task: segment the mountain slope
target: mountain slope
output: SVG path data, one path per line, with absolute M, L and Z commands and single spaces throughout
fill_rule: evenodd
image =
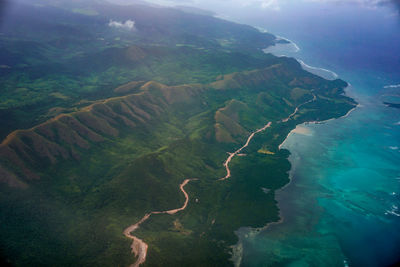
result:
M 354 106 L 354 102 L 341 94 L 346 83 L 339 80 L 327 81 L 304 71 L 296 61 L 282 58 L 279 63 L 260 69 L 229 74 L 212 83 L 169 86 L 154 82 L 130 82 L 117 90 L 124 95 L 96 101 L 74 112 L 60 115 L 27 130 L 18 130 L 10 134 L 0 145 L 2 183 L 0 189 L 1 224 L 6 225 L 0 233 L 2 240 L 26 244 L 4 248 L 10 260 L 18 265 L 32 264 L 66 266 L 71 264 L 105 266 L 118 264 L 127 265 L 134 261 L 129 249 L 129 241 L 123 237 L 122 230 L 151 210 L 167 210 L 180 206 L 183 200 L 177 185 L 184 179 L 193 177 L 200 178 L 186 186 L 191 197 L 187 210 L 171 217 L 160 215 L 142 225 L 137 234 L 149 244 L 148 265 L 174 264 L 197 265 L 212 264 L 229 265 L 230 246 L 236 242 L 234 231 L 241 226 L 258 226 L 277 219 L 277 208 L 272 193 L 287 182 L 287 152 L 278 150 L 278 146 L 296 124 L 305 121 L 341 116 Z M 249 156 L 232 160 L 232 179 L 225 183 L 218 182 L 225 170 L 222 165 L 228 151 L 233 151 L 247 139 L 248 134 L 268 122 L 276 122 L 290 115 L 298 104 L 312 100 L 312 93 L 317 95 L 316 101 L 304 106 L 296 117 L 284 124 L 274 124 L 268 131 L 256 137 L 244 152 Z M 256 153 L 262 146 L 276 153 L 272 155 Z M 63 247 L 63 252 L 49 248 L 56 244 Z M 269 194 L 258 191 L 260 187 L 271 189 Z M 6 192 L 13 192 L 13 198 L 6 197 Z M 15 219 L 30 216 L 30 221 Z M 41 211 L 39 216 L 32 214 L 33 210 Z M 47 231 L 47 239 L 41 238 Z M 169 256 L 179 253 L 179 257 Z

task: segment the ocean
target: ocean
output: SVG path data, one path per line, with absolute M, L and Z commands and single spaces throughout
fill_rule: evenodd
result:
M 276 198 L 279 204 L 282 221 L 271 225 L 260 231 L 247 228 L 238 229 L 238 233 L 243 251 L 241 266 L 388 266 L 400 263 L 400 110 L 384 105 L 385 101 L 400 103 L 400 12 L 392 6 L 364 6 L 352 3 L 312 2 L 297 4 L 292 3 L 275 11 L 256 11 L 250 16 L 236 14 L 238 21 L 260 27 L 270 32 L 291 40 L 291 44 L 274 47 L 265 51 L 281 56 L 289 56 L 297 58 L 304 68 L 328 79 L 340 78 L 351 84 L 345 92 L 361 105 L 345 117 L 318 124 L 301 124 L 284 142 L 283 147 L 291 152 L 291 183 L 276 193 Z

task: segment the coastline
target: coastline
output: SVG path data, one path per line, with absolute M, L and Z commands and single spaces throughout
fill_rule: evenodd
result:
M 346 114 L 342 116 L 337 118 L 333 118 L 321 121 L 312 121 L 304 122 L 295 126 L 297 127 L 295 128 L 289 132 L 289 133 L 281 144 L 278 147 L 280 151 L 283 147 L 284 144 L 291 135 L 295 133 L 296 128 L 299 126 L 306 128 L 307 128 L 307 125 L 312 124 L 319 124 L 326 123 L 330 121 L 347 118 L 353 111 L 362 106 L 358 103 L 355 107 L 349 110 Z
M 283 40 L 287 41 L 293 45 L 296 51 L 295 51 L 296 53 L 300 51 L 301 50 L 300 48 L 296 43 L 289 39 L 281 36 L 276 35 L 277 38 Z
M 333 118 L 322 121 L 314 121 L 306 122 L 296 125 L 296 128 L 295 128 L 289 132 L 289 133 L 285 139 L 279 146 L 279 150 L 284 149 L 286 148 L 282 147 L 286 144 L 285 143 L 292 134 L 296 133 L 295 131 L 298 126 L 302 127 L 307 128 L 307 125 L 312 124 L 319 124 L 326 123 L 330 121 L 342 119 L 346 118 L 361 105 L 357 104 L 354 108 L 350 109 L 346 114 L 342 116 L 337 118 Z M 291 184 L 294 170 L 295 170 L 295 167 L 294 168 L 292 167 L 289 172 L 289 182 L 283 187 L 278 190 L 277 189 L 277 194 Z M 291 164 L 291 166 L 295 166 L 296 164 L 291 160 L 290 155 L 288 159 Z M 278 201 L 278 205 L 279 207 L 279 203 Z
M 259 233 L 268 229 L 269 228 L 282 223 L 285 221 L 285 217 L 282 211 L 280 204 L 280 195 L 285 189 L 291 185 L 293 180 L 294 174 L 296 170 L 296 159 L 293 159 L 293 154 L 291 154 L 288 159 L 291 165 L 291 167 L 288 173 L 289 182 L 282 187 L 276 191 L 275 199 L 279 208 L 279 220 L 274 222 L 267 223 L 265 226 L 258 228 L 246 227 L 242 227 L 238 229 L 235 233 L 238 237 L 239 241 L 234 245 L 232 247 L 232 255 L 231 259 L 233 262 L 235 267 L 240 267 L 243 256 L 243 243 L 242 241 L 243 237 L 247 238 L 252 237 Z M 346 114 L 340 117 L 336 118 L 332 118 L 327 120 L 321 121 L 313 121 L 301 123 L 296 125 L 296 128 L 292 129 L 286 137 L 284 141 L 279 145 L 279 149 L 285 149 L 283 146 L 290 136 L 294 134 L 297 127 L 299 126 L 307 128 L 307 125 L 312 124 L 319 124 L 324 123 L 335 120 L 347 118 L 350 114 L 360 106 L 358 103 L 354 108 L 350 109 Z
M 233 262 L 235 267 L 240 267 L 243 257 L 243 243 L 242 239 L 251 237 L 256 235 L 261 232 L 266 230 L 274 225 L 278 225 L 284 222 L 285 218 L 284 214 L 282 213 L 281 202 L 279 197 L 284 190 L 291 185 L 293 180 L 294 174 L 296 170 L 296 161 L 293 157 L 293 154 L 291 154 L 288 159 L 291 165 L 291 167 L 288 173 L 289 182 L 282 187 L 277 190 L 276 191 L 275 199 L 277 203 L 279 210 L 279 220 L 274 222 L 267 223 L 265 226 L 258 228 L 246 227 L 242 227 L 235 231 L 235 233 L 239 240 L 236 244 L 232 246 L 232 255 L 231 259 Z M 307 125 L 312 124 L 317 124 L 326 123 L 330 121 L 347 118 L 354 110 L 361 106 L 358 102 L 357 105 L 351 109 L 344 115 L 340 117 L 336 118 L 331 118 L 326 120 L 320 121 L 314 121 L 304 122 L 295 126 L 288 134 L 284 140 L 278 147 L 279 150 L 284 149 L 285 142 L 296 132 L 297 127 L 302 127 L 307 128 Z M 295 58 L 301 65 L 303 69 L 328 80 L 333 80 L 339 78 L 339 75 L 334 72 L 327 69 L 312 66 L 308 65 L 303 61 L 299 59 Z M 324 77 L 324 76 L 314 72 L 319 70 L 330 74 L 331 78 Z M 352 86 L 349 82 L 348 85 L 345 89 L 344 95 L 348 95 L 346 91 Z M 298 106 L 295 111 L 287 118 L 289 118 L 298 111 Z M 283 39 L 295 44 L 293 42 L 286 38 Z M 265 48 L 262 52 L 268 53 Z M 281 122 L 285 122 L 284 118 Z M 274 56 L 280 56 L 279 54 Z
M 328 80 L 334 80 L 340 77 L 339 75 L 333 71 L 325 68 L 312 66 L 307 64 L 302 60 L 291 55 L 298 53 L 301 49 L 296 43 L 289 39 L 278 35 L 275 35 L 277 41 L 284 40 L 288 42 L 284 44 L 278 43 L 274 44 L 261 50 L 265 53 L 270 53 L 278 57 L 292 57 L 296 59 L 301 65 L 303 69 L 316 75 L 324 78 Z M 270 32 L 260 27 L 255 27 L 261 32 Z M 396 88 L 400 85 L 396 85 L 394 86 L 390 86 L 390 88 Z
M 284 55 L 276 55 L 273 50 L 277 48 L 284 47 L 290 46 L 294 49 L 287 50 L 287 52 L 292 53 L 296 53 L 300 51 L 301 49 L 295 42 L 287 38 L 277 35 L 276 35 L 261 27 L 255 27 L 256 29 L 262 33 L 268 33 L 272 34 L 276 37 L 275 41 L 278 41 L 273 45 L 269 46 L 261 50 L 265 53 L 271 53 L 275 55 L 276 56 L 286 56 Z M 279 43 L 277 42 L 281 40 L 287 41 L 287 43 Z
M 329 80 L 333 80 L 339 78 L 339 75 L 333 71 L 329 70 L 324 68 L 311 66 L 307 64 L 302 60 L 300 59 L 296 59 L 302 66 L 304 70 L 308 71 L 314 74 L 322 77 Z M 325 76 L 323 73 L 326 73 L 331 76 Z M 318 72 L 318 71 L 322 71 L 322 73 Z

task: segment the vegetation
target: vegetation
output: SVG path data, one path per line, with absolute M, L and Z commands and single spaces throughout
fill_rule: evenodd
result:
M 0 146 L 0 257 L 16 266 L 67 266 L 78 265 L 101 266 L 126 266 L 136 261 L 130 251 L 130 241 L 123 236 L 122 231 L 151 211 L 171 209 L 182 205 L 184 197 L 177 186 L 186 178 L 199 178 L 185 187 L 191 198 L 187 209 L 173 216 L 165 214 L 151 216 L 135 233 L 150 245 L 146 265 L 194 265 L 231 265 L 231 248 L 237 241 L 234 231 L 243 226 L 258 227 L 279 219 L 274 192 L 287 183 L 290 165 L 287 159 L 289 151 L 277 149 L 289 132 L 299 123 L 342 116 L 355 105 L 354 101 L 342 95 L 346 83 L 340 80 L 328 81 L 303 70 L 296 60 L 263 54 L 260 49 L 273 43 L 273 36 L 261 33 L 250 27 L 231 23 L 211 17 L 139 5 L 125 8 L 96 3 L 87 8 L 82 3 L 68 9 L 41 7 L 18 8 L 19 16 L 30 14 L 24 23 L 18 24 L 9 19 L 0 38 L 9 53 L 2 54 L 10 68 L 1 69 L 1 109 L 2 135 L 7 137 Z M 223 165 L 228 153 L 243 145 L 249 134 L 269 122 L 273 124 L 268 130 L 255 136 L 250 144 L 243 152 L 246 156 L 234 158 L 231 164 L 232 177 L 225 181 L 217 181 L 226 174 Z M 127 32 L 107 26 L 109 19 L 120 20 L 134 19 L 136 30 Z M 281 122 L 301 104 L 313 99 L 314 94 L 317 99 L 302 106 L 297 114 L 285 123 Z M 39 19 L 34 11 L 41 8 L 49 17 Z M 40 30 L 28 31 L 36 22 Z M 25 44 L 20 50 L 14 43 Z

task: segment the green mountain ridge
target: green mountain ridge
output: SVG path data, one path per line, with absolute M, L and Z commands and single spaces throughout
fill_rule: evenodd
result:
M 269 196 L 250 201 L 264 205 L 269 212 L 262 215 L 250 214 L 234 216 L 247 219 L 233 224 L 225 212 L 235 210 L 226 199 L 238 184 L 215 185 L 218 178 L 223 176 L 222 162 L 225 157 L 225 151 L 231 151 L 247 138 L 248 133 L 268 121 L 277 121 L 291 114 L 295 106 L 311 98 L 310 89 L 321 95 L 315 105 L 329 103 L 336 108 L 325 112 L 305 106 L 301 115 L 283 127 L 277 124 L 251 144 L 251 148 L 257 150 L 262 146 L 274 151 L 277 155 L 259 156 L 261 161 L 276 161 L 287 166 L 287 154 L 276 149 L 291 128 L 299 122 L 344 115 L 354 104 L 350 99 L 341 95 L 345 83 L 341 81 L 328 81 L 303 71 L 298 63 L 289 59 L 282 59 L 282 63 L 262 69 L 231 74 L 207 85 L 198 84 L 175 86 L 168 86 L 155 82 L 148 82 L 138 87 L 136 93 L 98 101 L 71 114 L 63 114 L 31 129 L 13 132 L 0 146 L 2 165 L 1 172 L 6 174 L 4 182 L 20 191 L 15 195 L 21 195 L 21 201 L 27 191 L 35 196 L 31 199 L 41 197 L 43 203 L 55 201 L 65 209 L 72 206 L 78 211 L 85 213 L 96 207 L 96 214 L 112 213 L 114 217 L 101 224 L 104 229 L 112 226 L 114 234 L 105 244 L 116 242 L 119 248 L 126 247 L 125 264 L 134 258 L 129 255 L 129 246 L 122 236 L 122 229 L 150 210 L 164 210 L 179 206 L 180 195 L 176 187 L 183 178 L 198 177 L 199 181 L 189 185 L 191 196 L 188 211 L 176 216 L 185 231 L 171 231 L 171 219 L 161 215 L 142 226 L 139 233 L 150 245 L 148 263 L 156 265 L 171 261 L 167 255 L 172 247 L 183 249 L 179 243 L 189 247 L 197 246 L 202 252 L 196 258 L 196 264 L 187 258 L 174 259 L 175 263 L 202 265 L 209 260 L 229 264 L 229 245 L 234 243 L 233 231 L 242 226 L 260 226 L 268 221 L 276 219 L 277 210 L 273 201 L 268 205 Z M 83 264 L 117 261 L 113 245 L 101 251 L 108 256 L 106 260 L 92 251 L 89 261 L 72 262 Z M 74 247 L 82 249 L 81 245 L 89 243 L 81 225 L 70 222 L 67 227 L 81 233 L 77 241 L 72 234 L 64 233 L 66 240 L 74 239 Z M 278 188 L 285 183 L 286 179 L 262 182 L 265 188 Z M 191 207 L 195 198 L 203 199 L 205 206 Z M 95 223 L 96 219 L 82 219 L 87 227 Z M 288 167 L 278 169 L 281 177 L 285 177 Z M 237 179 L 239 171 L 235 171 L 235 159 L 232 179 Z M 209 258 L 211 251 L 220 251 L 215 258 Z M 303 87 L 303 97 L 298 96 L 299 86 Z M 196 235 L 206 235 L 211 241 L 206 241 Z M 173 246 L 165 244 L 165 239 L 172 240 Z M 172 194 L 177 196 L 167 201 L 165 197 Z M 33 238 L 31 242 L 39 244 L 43 241 Z M 137 87 L 138 83 L 128 83 L 127 87 L 132 86 Z M 136 194 L 141 191 L 143 196 L 137 199 Z M 58 229 L 53 229 L 54 235 L 59 234 Z M 224 137 L 219 131 L 224 131 L 228 137 Z M 204 210 L 209 204 L 214 208 Z M 104 167 L 103 158 L 108 158 Z M 250 147 L 246 153 L 252 154 Z M 217 221 L 206 228 L 213 220 Z M 142 192 L 145 188 L 151 192 Z M 51 258 L 46 264 L 52 264 Z M 234 203 L 240 200 L 239 195 Z M 193 218 L 200 219 L 196 223 Z M 49 197 L 45 192 L 51 192 Z

